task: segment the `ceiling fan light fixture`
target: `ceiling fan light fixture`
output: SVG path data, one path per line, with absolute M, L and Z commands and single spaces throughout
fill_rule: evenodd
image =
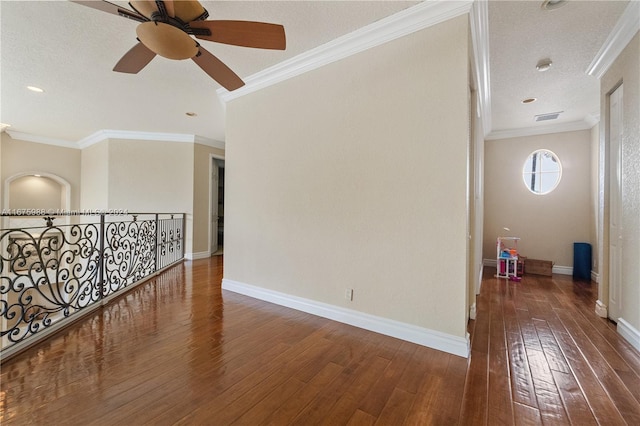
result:
M 567 0 L 544 0 L 541 7 L 544 10 L 555 10 L 560 8 L 566 5 L 567 4 Z
M 139 40 L 150 50 L 158 55 L 162 56 L 169 59 L 179 60 L 193 58 L 198 52 L 198 44 L 185 32 L 171 25 L 160 22 L 149 21 L 139 24 L 136 31 Z

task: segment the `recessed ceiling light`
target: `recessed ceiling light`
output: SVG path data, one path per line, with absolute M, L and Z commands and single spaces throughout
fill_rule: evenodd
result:
M 41 175 L 39 174 L 35 174 L 32 176 L 37 177 L 41 177 Z
M 546 71 L 550 69 L 552 65 L 552 61 L 549 59 L 541 59 L 536 66 L 536 68 L 539 72 L 543 72 Z
M 526 104 L 532 103 L 536 101 L 538 99 L 536 98 L 527 98 L 523 100 L 522 99 L 521 103 Z
M 27 86 L 27 89 L 31 90 L 31 91 L 39 93 L 43 93 L 44 91 L 44 90 L 38 87 L 34 86 Z
M 193 112 L 186 112 L 186 115 L 190 117 L 194 117 L 197 116 L 197 113 Z
M 542 4 L 542 9 L 547 10 L 554 10 L 564 6 L 567 4 L 567 0 L 544 0 Z

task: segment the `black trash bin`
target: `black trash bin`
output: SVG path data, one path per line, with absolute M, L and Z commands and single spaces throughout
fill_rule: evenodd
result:
M 574 279 L 591 280 L 592 249 L 591 244 L 580 242 L 576 242 L 574 245 L 573 276 Z

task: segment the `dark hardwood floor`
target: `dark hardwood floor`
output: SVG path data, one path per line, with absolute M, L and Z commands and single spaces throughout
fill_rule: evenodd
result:
M 617 335 L 614 324 L 595 315 L 596 283 L 575 282 L 567 276 L 542 277 L 526 275 L 520 284 L 492 278 L 493 271 L 487 269 L 478 301 L 477 320 L 469 322 L 473 353 L 469 360 L 221 290 L 222 256 L 180 264 L 35 347 L 4 363 L 0 375 L 0 422 L 4 425 L 171 425 L 311 425 L 404 425 L 596 424 L 609 425 L 640 425 L 640 354 Z

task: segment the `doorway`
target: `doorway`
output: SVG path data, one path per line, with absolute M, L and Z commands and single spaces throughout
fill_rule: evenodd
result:
M 225 172 L 225 160 L 211 156 L 211 209 L 211 221 L 210 228 L 211 232 L 210 239 L 210 249 L 211 255 L 222 255 L 224 250 L 224 202 Z

